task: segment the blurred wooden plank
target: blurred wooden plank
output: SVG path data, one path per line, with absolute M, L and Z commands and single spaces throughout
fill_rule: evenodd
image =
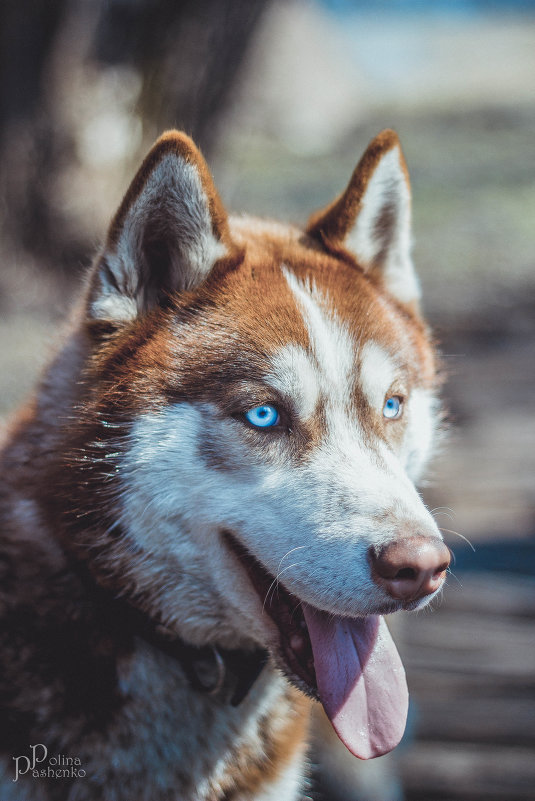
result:
M 482 674 L 499 678 L 507 676 L 514 682 L 521 680 L 530 681 L 535 673 L 535 639 L 532 619 L 522 617 L 483 615 L 471 611 L 462 613 L 455 610 L 442 610 L 437 614 L 414 618 L 405 624 L 400 650 L 409 674 L 414 670 L 423 669 L 449 673 L 456 672 L 460 674 Z
M 468 685 L 472 684 L 474 680 L 508 682 L 512 685 L 519 685 L 533 687 L 535 666 L 532 649 L 526 646 L 508 650 L 500 651 L 498 643 L 496 646 L 478 650 L 473 652 L 457 653 L 445 651 L 428 656 L 425 648 L 414 649 L 410 658 L 404 658 L 404 663 L 409 676 L 422 669 L 431 670 L 439 682 L 439 676 L 444 673 L 457 673 L 460 678 L 466 678 Z
M 404 756 L 402 767 L 402 772 L 407 801 L 533 801 L 535 794 L 535 762 L 532 749 L 499 746 L 434 743 L 421 743 Z
M 506 698 L 502 697 L 490 698 L 479 698 L 465 697 L 454 699 L 446 699 L 441 693 L 433 699 L 426 698 L 425 702 L 415 706 L 414 722 L 415 738 L 427 741 L 433 740 L 490 743 L 509 745 L 528 745 L 535 744 L 535 698 Z
M 453 649 L 460 647 L 477 647 L 481 644 L 499 640 L 505 643 L 519 641 L 529 632 L 533 633 L 533 620 L 523 617 L 503 616 L 496 612 L 486 615 L 466 610 L 460 613 L 443 609 L 440 613 L 412 617 L 405 625 L 404 630 L 406 642 L 427 645 L 437 644 L 441 647 Z M 535 639 L 532 635 L 527 642 L 535 648 Z
M 535 801 L 535 638 L 533 625 L 535 616 L 535 579 L 488 574 L 462 574 L 460 587 L 448 587 L 439 606 L 429 614 L 406 617 L 400 629 L 399 645 L 406 666 L 413 703 L 413 742 L 401 757 L 403 780 L 408 801 Z
M 467 573 L 460 573 L 459 578 L 449 577 L 448 584 L 443 593 L 443 600 L 439 612 L 443 608 L 449 612 L 453 611 L 460 612 L 466 611 L 477 612 L 487 615 L 494 615 L 535 616 L 535 578 L 508 574 L 504 575 L 493 573 Z
M 494 697 L 502 695 L 509 697 L 524 696 L 528 691 L 535 695 L 535 675 L 529 676 L 519 676 L 501 675 L 473 672 L 443 671 L 436 668 L 430 669 L 424 664 L 419 667 L 412 665 L 408 666 L 405 659 L 409 687 L 411 694 L 420 698 L 434 697 L 438 694 L 444 699 L 463 697 Z

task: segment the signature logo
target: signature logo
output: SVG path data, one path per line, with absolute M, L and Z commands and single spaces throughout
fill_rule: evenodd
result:
M 14 769 L 15 775 L 12 781 L 17 782 L 19 777 L 27 774 L 35 778 L 82 778 L 86 777 L 86 771 L 81 767 L 82 763 L 79 757 L 73 757 L 60 754 L 49 756 L 47 747 L 41 743 L 30 746 L 30 755 L 22 755 L 11 758 L 15 761 Z

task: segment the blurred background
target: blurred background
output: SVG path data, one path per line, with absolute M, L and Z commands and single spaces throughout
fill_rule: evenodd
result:
M 413 183 L 415 255 L 424 290 L 424 307 L 442 352 L 445 400 L 452 431 L 423 492 L 457 558 L 442 600 L 433 611 L 392 621 L 408 673 L 412 701 L 407 739 L 393 755 L 366 764 L 350 758 L 318 717 L 311 797 L 330 801 L 516 801 L 535 798 L 535 76 L 535 0 L 519 0 L 37 0 L 1 0 L 0 17 L 0 423 L 28 393 L 53 346 L 82 277 L 143 154 L 162 129 L 177 126 L 192 134 L 209 160 L 224 200 L 230 208 L 302 222 L 343 188 L 367 143 L 381 128 L 392 127 L 400 133 Z

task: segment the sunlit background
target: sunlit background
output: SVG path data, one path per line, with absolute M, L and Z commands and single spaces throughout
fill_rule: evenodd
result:
M 364 764 L 347 757 L 318 721 L 314 797 L 332 801 L 519 801 L 535 798 L 535 419 L 535 1 L 475 0 L 423 1 L 277 0 L 6 0 L 0 4 L 0 343 L 0 415 L 3 420 L 29 392 L 54 343 L 84 273 L 143 153 L 162 130 L 178 125 L 194 135 L 210 162 L 224 201 L 233 209 L 302 222 L 343 188 L 367 143 L 381 128 L 394 127 L 400 134 L 413 185 L 416 260 L 424 291 L 424 306 L 442 353 L 445 400 L 451 431 L 423 492 L 457 558 L 443 601 L 435 611 L 392 623 L 408 670 L 413 702 L 407 739 L 393 756 Z

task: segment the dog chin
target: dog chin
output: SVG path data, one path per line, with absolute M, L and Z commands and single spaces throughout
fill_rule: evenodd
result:
M 379 605 L 369 614 L 390 615 L 401 611 L 408 612 L 419 611 L 429 605 L 437 596 L 441 594 L 443 588 L 441 587 L 433 593 L 416 600 L 409 601 L 395 600 L 390 600 Z
M 443 585 L 433 593 L 426 596 L 420 599 L 404 603 L 402 607 L 404 611 L 411 612 L 420 610 L 424 608 L 430 604 L 435 598 L 441 594 L 443 589 Z

